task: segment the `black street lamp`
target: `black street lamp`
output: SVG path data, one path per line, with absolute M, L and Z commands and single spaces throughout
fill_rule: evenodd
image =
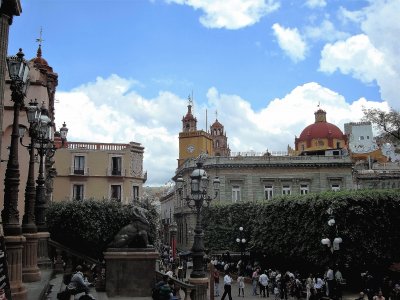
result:
M 21 125 L 19 134 L 20 138 L 20 144 L 28 149 L 30 158 L 29 161 L 28 175 L 25 193 L 25 213 L 23 217 L 22 227 L 23 233 L 33 233 L 37 232 L 37 223 L 40 227 L 41 231 L 43 231 L 44 215 L 43 209 L 38 211 L 36 207 L 38 203 L 43 206 L 45 190 L 44 186 L 43 163 L 43 154 L 51 158 L 54 154 L 56 149 L 53 142 L 52 129 L 53 124 L 48 116 L 47 110 L 43 105 L 39 109 L 37 100 L 35 98 L 35 103 L 31 100 L 26 110 L 27 118 L 30 125 L 29 130 L 29 136 L 31 140 L 29 145 L 24 145 L 22 141 L 26 128 Z M 40 157 L 39 175 L 37 181 L 38 185 L 38 189 L 35 188 L 34 169 L 34 150 L 36 149 Z M 64 123 L 60 131 L 62 143 L 65 141 L 68 129 L 66 128 Z M 39 220 L 36 220 L 37 215 L 39 216 Z
M 243 236 L 243 231 L 244 229 L 241 225 L 239 228 L 239 237 L 235 239 L 238 244 L 240 249 L 241 255 L 241 260 L 243 264 L 244 253 L 245 251 L 245 245 L 247 241 Z
M 186 202 L 188 207 L 195 210 L 196 214 L 196 223 L 193 246 L 191 250 L 193 261 L 193 269 L 190 276 L 192 278 L 205 278 L 206 274 L 204 268 L 204 262 L 203 260 L 205 255 L 204 248 L 202 223 L 201 214 L 202 208 L 210 206 L 210 202 L 218 196 L 220 180 L 216 176 L 213 180 L 213 188 L 215 193 L 214 197 L 208 196 L 209 177 L 204 169 L 202 168 L 203 164 L 202 157 L 199 157 L 196 164 L 197 168 L 193 170 L 190 176 L 190 195 L 183 196 L 183 187 L 185 182 L 181 176 L 176 179 L 176 183 L 179 197 Z
M 335 219 L 333 214 L 333 210 L 332 208 L 328 208 L 326 212 L 329 216 L 328 217 L 328 222 L 327 222 L 330 228 L 330 230 L 329 237 L 323 238 L 321 241 L 322 244 L 327 246 L 331 252 L 332 256 L 332 261 L 334 252 L 335 251 L 340 249 L 340 243 L 342 243 L 342 238 L 338 237 L 338 232 Z M 334 263 L 334 261 L 331 262 Z
M 11 92 L 11 100 L 14 102 L 13 109 L 14 114 L 13 119 L 9 157 L 5 174 L 4 185 L 5 185 L 4 194 L 4 208 L 2 211 L 2 217 L 4 234 L 12 236 L 19 235 L 21 234 L 21 227 L 19 222 L 18 201 L 18 197 L 20 177 L 18 155 L 19 121 L 19 114 L 21 109 L 24 105 L 24 100 L 29 83 L 29 67 L 27 61 L 23 58 L 24 56 L 21 48 L 15 56 L 6 57 L 7 65 L 11 82 L 10 86 Z
M 34 206 L 34 218 L 36 222 L 37 230 L 40 232 L 47 231 L 47 227 L 45 217 L 45 212 L 48 205 L 46 201 L 46 192 L 44 172 L 44 156 L 50 158 L 54 156 L 56 149 L 54 144 L 53 123 L 49 117 L 48 111 L 44 104 L 39 108 L 36 99 L 34 103 L 32 100 L 27 108 L 27 116 L 30 127 L 29 133 L 31 140 L 30 151 L 37 150 L 40 159 L 39 162 L 39 168 L 36 190 L 35 202 L 34 205 L 29 201 L 30 208 Z M 60 129 L 60 133 L 62 144 L 65 142 L 68 130 L 64 123 L 62 128 Z M 21 139 L 22 137 L 24 132 L 21 132 Z M 34 153 L 30 153 L 32 157 Z

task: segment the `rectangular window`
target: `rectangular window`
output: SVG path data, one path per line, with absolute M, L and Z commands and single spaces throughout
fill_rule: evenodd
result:
M 122 161 L 121 157 L 112 157 L 111 164 L 112 175 L 121 175 L 121 169 Z
M 301 195 L 305 195 L 309 193 L 309 186 L 306 184 L 301 184 L 300 187 L 300 193 Z
M 233 186 L 232 189 L 232 201 L 235 202 L 240 201 L 241 199 L 241 193 L 240 186 Z
M 74 156 L 74 174 L 79 174 L 84 175 L 85 161 L 85 157 L 83 156 Z
M 364 140 L 364 136 L 360 136 L 359 139 L 360 140 Z
M 291 189 L 290 185 L 283 185 L 282 188 L 282 195 L 290 195 L 291 193 Z
M 132 193 L 134 202 L 135 201 L 137 201 L 139 197 L 139 187 L 137 186 L 133 186 L 133 191 Z
M 340 191 L 340 184 L 331 184 L 331 190 L 334 191 Z
M 266 185 L 265 187 L 264 185 L 264 190 L 265 200 L 269 200 L 272 199 L 273 195 L 273 186 L 271 185 Z
M 74 184 L 73 187 L 73 200 L 82 201 L 84 198 L 84 185 L 80 184 Z
M 121 185 L 111 185 L 111 200 L 114 200 L 120 202 L 121 200 Z

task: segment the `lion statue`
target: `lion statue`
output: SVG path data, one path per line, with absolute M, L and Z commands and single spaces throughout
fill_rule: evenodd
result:
M 149 242 L 149 235 L 150 225 L 144 213 L 144 209 L 135 206 L 134 211 L 134 216 L 132 222 L 125 226 L 121 228 L 117 234 L 115 235 L 113 241 L 107 247 L 114 248 L 146 248 Z

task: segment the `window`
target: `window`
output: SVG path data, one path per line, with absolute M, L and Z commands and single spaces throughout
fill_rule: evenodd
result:
M 111 185 L 111 200 L 114 200 L 120 202 L 121 200 L 121 185 Z
M 282 195 L 290 195 L 291 193 L 291 189 L 290 185 L 283 185 L 282 188 Z
M 301 195 L 305 195 L 309 193 L 309 186 L 306 184 L 301 184 L 300 187 L 300 193 Z
M 336 147 L 337 149 L 341 148 L 341 143 L 339 142 L 336 143 Z
M 139 187 L 137 186 L 133 186 L 133 190 L 132 194 L 133 196 L 133 200 L 138 200 L 139 196 Z
M 216 144 L 217 149 L 219 146 L 219 141 L 217 139 Z
M 233 186 L 232 189 L 232 201 L 235 202 L 240 201 L 241 199 L 241 193 L 240 186 Z
M 304 151 L 305 149 L 305 145 L 303 144 L 301 144 L 301 150 Z
M 334 191 L 340 191 L 340 184 L 331 184 L 331 190 Z
M 112 157 L 112 162 L 111 160 L 112 166 L 111 164 L 112 175 L 121 175 L 121 164 L 122 160 L 121 157 Z
M 83 176 L 84 172 L 85 162 L 85 157 L 83 156 L 74 156 L 74 174 L 82 174 Z
M 364 136 L 360 136 L 359 139 L 360 140 L 364 140 Z
M 264 191 L 265 199 L 268 200 L 272 199 L 273 195 L 273 186 L 271 185 L 267 185 L 265 186 L 264 187 Z
M 74 184 L 73 187 L 73 200 L 75 200 L 80 201 L 84 199 L 84 185 L 80 184 Z

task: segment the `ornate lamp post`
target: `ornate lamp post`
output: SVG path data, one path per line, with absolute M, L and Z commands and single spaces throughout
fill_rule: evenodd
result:
M 26 110 L 28 121 L 30 125 L 29 130 L 29 136 L 31 140 L 30 144 L 24 145 L 22 141 L 25 134 L 26 128 L 20 125 L 19 130 L 20 144 L 28 149 L 30 158 L 29 161 L 28 175 L 25 193 L 25 213 L 23 217 L 22 230 L 25 233 L 37 233 L 37 227 L 35 221 L 35 210 L 36 192 L 34 174 L 34 150 L 37 149 L 39 154 L 45 154 L 52 156 L 56 149 L 54 146 L 51 135 L 51 128 L 52 124 L 46 113 L 48 112 L 43 106 L 41 110 L 38 106 L 36 98 L 34 102 L 31 100 Z M 66 128 L 65 122 L 60 130 L 62 145 L 65 142 L 68 129 Z M 43 177 L 43 165 L 41 162 L 39 173 L 42 172 L 38 177 Z
M 21 227 L 19 223 L 18 201 L 18 197 L 20 177 L 18 155 L 19 120 L 19 114 L 21 109 L 24 105 L 24 100 L 29 83 L 29 67 L 22 51 L 20 48 L 16 56 L 7 57 L 7 64 L 11 81 L 10 89 L 12 90 L 11 99 L 14 103 L 13 110 L 14 114 L 13 119 L 10 149 L 4 183 L 5 187 L 4 192 L 4 208 L 2 212 L 2 217 L 4 233 L 6 235 L 21 235 Z
M 244 229 L 241 225 L 239 228 L 239 236 L 240 237 L 236 238 L 236 242 L 237 242 L 240 248 L 241 254 L 241 260 L 243 264 L 244 253 L 245 249 L 245 245 L 247 241 L 243 236 L 243 231 Z
M 322 244 L 327 246 L 330 250 L 333 256 L 334 251 L 340 249 L 340 243 L 342 243 L 342 238 L 338 237 L 338 232 L 335 219 L 334 220 L 333 209 L 329 207 L 327 211 L 326 211 L 329 216 L 328 218 L 328 222 L 327 222 L 330 228 L 330 238 L 323 238 L 321 241 Z
M 193 269 L 190 276 L 192 278 L 205 278 L 206 276 L 203 259 L 205 254 L 204 249 L 201 213 L 203 207 L 208 207 L 211 201 L 218 196 L 220 180 L 216 176 L 213 180 L 214 197 L 208 196 L 209 177 L 204 169 L 202 168 L 203 162 L 200 157 L 197 162 L 197 168 L 190 174 L 190 195 L 183 196 L 183 186 L 185 182 L 181 176 L 178 177 L 176 181 L 178 193 L 179 197 L 186 201 L 188 207 L 194 209 L 196 213 L 196 226 L 194 230 L 194 242 L 192 247 Z
M 36 200 L 34 205 L 31 197 L 29 201 L 29 208 L 34 207 L 34 217 L 38 231 L 46 231 L 47 228 L 45 220 L 45 212 L 47 205 L 45 196 L 46 190 L 45 186 L 44 167 L 44 156 L 51 158 L 55 155 L 56 148 L 54 144 L 53 125 L 54 125 L 49 117 L 48 112 L 43 103 L 40 109 L 35 98 L 35 102 L 31 101 L 27 109 L 27 117 L 30 124 L 29 135 L 31 138 L 31 143 L 28 147 L 30 150 L 31 160 L 33 160 L 33 149 L 37 150 L 40 159 L 39 164 L 39 172 L 37 180 L 36 195 Z M 60 129 L 60 133 L 62 144 L 65 142 L 68 130 L 64 123 L 62 128 Z M 22 131 L 19 137 L 22 139 L 24 132 Z M 28 177 L 28 180 L 31 184 L 32 178 Z M 28 210 L 31 215 L 33 210 Z
M 22 283 L 22 252 L 25 239 L 21 234 L 22 232 L 19 222 L 18 199 L 20 178 L 18 154 L 19 120 L 19 114 L 21 109 L 24 105 L 24 100 L 29 83 L 29 67 L 27 61 L 23 58 L 24 56 L 21 48 L 15 56 L 11 56 L 6 58 L 9 76 L 11 80 L 10 88 L 11 90 L 11 99 L 14 103 L 13 108 L 13 121 L 9 157 L 5 174 L 4 185 L 4 207 L 2 211 L 2 218 L 5 237 L 5 242 L 9 264 L 8 269 L 8 275 L 10 284 L 10 288 L 13 299 L 26 299 L 26 290 Z

